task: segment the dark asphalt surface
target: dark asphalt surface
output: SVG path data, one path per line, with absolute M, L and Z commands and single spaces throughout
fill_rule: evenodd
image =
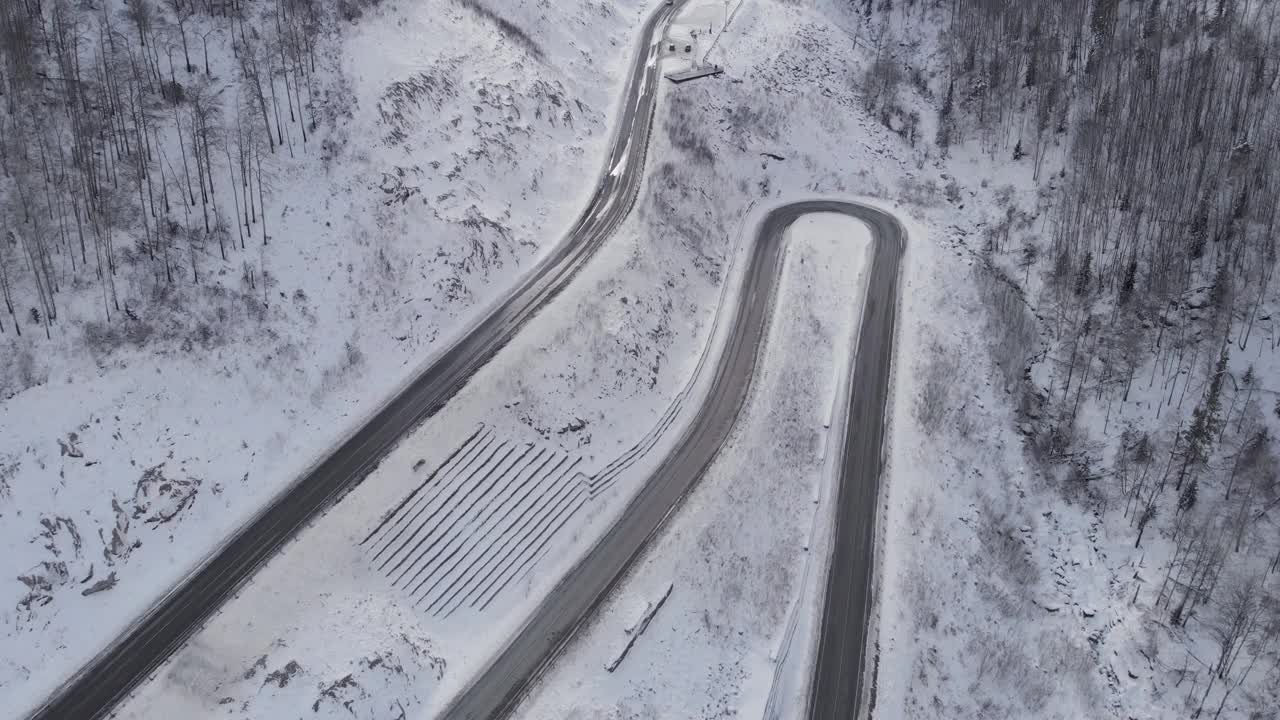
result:
M 849 413 L 842 445 L 832 553 L 828 573 L 816 662 L 807 711 L 811 719 L 851 719 L 858 716 L 862 695 L 874 568 L 873 535 L 884 456 L 883 439 L 893 357 L 900 265 L 907 235 L 898 221 L 886 212 L 863 206 L 851 206 L 846 211 L 866 223 L 873 232 L 874 248 L 849 399 Z
M 853 718 L 859 697 L 868 603 L 874 560 L 870 546 L 882 456 L 881 449 L 893 351 L 899 270 L 906 236 L 900 224 L 888 213 L 862 204 L 821 200 L 792 203 L 770 211 L 760 226 L 745 272 L 740 304 L 735 309 L 725 348 L 717 360 L 709 393 L 672 451 L 620 515 L 620 519 L 540 603 L 530 619 L 443 714 L 453 720 L 506 717 L 584 621 L 616 585 L 721 450 L 747 398 L 775 296 L 785 248 L 785 232 L 799 217 L 812 213 L 841 213 L 863 221 L 872 230 L 874 248 L 852 381 L 849 423 L 843 447 L 834 554 L 828 585 L 818 664 L 810 707 L 813 717 Z
M 660 78 L 658 56 L 662 32 L 685 0 L 659 6 L 645 23 L 622 96 L 612 144 L 602 178 L 589 205 L 565 237 L 502 301 L 388 404 L 309 473 L 276 498 L 178 586 L 174 587 L 107 649 L 101 652 L 29 716 L 33 720 L 76 720 L 102 717 L 178 648 L 262 565 L 305 525 L 363 479 L 401 437 L 441 409 L 483 365 L 489 361 L 541 307 L 562 290 L 629 212 L 640 186 Z

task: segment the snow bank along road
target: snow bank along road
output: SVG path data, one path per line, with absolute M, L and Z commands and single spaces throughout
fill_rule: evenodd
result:
M 588 206 L 565 237 L 511 292 L 452 346 L 446 349 L 413 381 L 334 451 L 245 525 L 181 584 L 174 588 L 110 646 L 73 677 L 31 716 L 34 720 L 73 720 L 101 717 L 176 649 L 264 562 L 314 516 L 362 479 L 403 435 L 442 408 L 480 367 L 489 361 L 533 314 L 563 288 L 629 212 L 639 189 L 656 101 L 660 45 L 663 34 L 686 0 L 660 5 L 644 24 L 618 109 L 619 115 L 604 174 Z
M 539 604 L 533 615 L 474 682 L 454 700 L 444 717 L 471 720 L 505 716 L 512 711 L 531 682 L 544 670 L 582 622 L 619 581 L 674 508 L 704 472 L 726 440 L 747 397 L 781 271 L 786 230 L 801 216 L 811 213 L 842 213 L 865 222 L 872 230 L 874 249 L 850 393 L 850 414 L 843 439 L 833 559 L 830 566 L 816 672 L 808 706 L 812 717 L 853 718 L 858 710 L 873 563 L 872 534 L 882 459 L 881 450 L 892 360 L 899 272 L 906 237 L 902 226 L 887 212 L 862 204 L 832 200 L 813 200 L 780 206 L 765 215 L 751 249 L 737 306 L 706 397 L 672 450 L 602 538 Z

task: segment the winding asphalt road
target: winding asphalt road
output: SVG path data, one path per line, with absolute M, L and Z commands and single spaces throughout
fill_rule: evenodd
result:
M 262 565 L 305 525 L 363 479 L 402 436 L 439 411 L 485 363 L 491 359 L 541 307 L 562 290 L 629 212 L 638 193 L 656 104 L 661 38 L 685 0 L 661 5 L 647 18 L 629 73 L 604 174 L 586 210 L 559 244 L 473 327 L 329 456 L 278 496 L 179 585 L 173 588 L 116 640 L 63 685 L 29 717 L 33 720 L 81 720 L 101 717 L 176 650 Z
M 893 356 L 900 266 L 907 235 L 899 222 L 886 212 L 856 204 L 839 210 L 862 220 L 872 230 L 874 249 L 853 376 L 850 383 L 849 412 L 841 449 L 832 556 L 830 560 L 816 662 L 807 710 L 810 719 L 848 720 L 860 716 L 874 568 L 873 536 L 884 455 L 883 440 Z
M 766 215 L 754 240 L 724 348 L 716 361 L 709 390 L 668 456 L 599 541 L 548 594 L 521 629 L 443 714 L 452 720 L 506 717 L 567 643 L 575 631 L 624 576 L 643 549 L 720 452 L 748 396 L 775 297 L 783 259 L 787 229 L 801 216 L 812 213 L 841 213 L 862 221 L 872 230 L 874 250 L 853 373 L 846 436 L 842 444 L 834 551 L 827 589 L 818 664 L 809 705 L 812 718 L 853 718 L 858 709 L 868 604 L 874 563 L 871 544 L 882 459 L 884 417 L 892 365 L 899 271 L 906 235 L 895 217 L 872 206 L 833 200 L 813 200 L 780 206 Z

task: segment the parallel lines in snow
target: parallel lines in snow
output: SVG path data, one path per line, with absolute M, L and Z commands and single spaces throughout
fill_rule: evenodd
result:
M 378 524 L 361 543 L 371 564 L 409 597 L 413 604 L 435 614 L 450 614 L 462 606 L 487 607 L 520 573 L 529 571 L 552 537 L 565 526 L 590 495 L 586 476 L 575 470 L 581 460 L 549 448 L 501 440 L 492 429 L 481 426 Z
M 392 584 L 399 584 L 414 567 L 419 568 L 404 584 L 412 583 L 422 571 L 430 567 L 435 556 L 427 558 L 428 554 L 442 542 L 448 541 L 450 533 L 475 505 L 478 499 L 491 489 L 494 483 L 523 459 L 532 446 L 526 445 L 521 449 L 503 443 L 478 474 L 478 480 L 473 476 L 466 478 L 440 508 L 445 513 L 434 525 L 430 522 L 438 513 L 433 514 L 420 528 L 421 532 L 414 535 L 419 539 L 407 552 L 399 552 L 400 559 L 388 572 L 389 576 L 400 570 Z
M 524 502 L 539 485 L 535 480 L 539 481 L 569 460 L 565 455 L 558 458 L 556 453 L 542 450 L 530 464 L 508 484 L 499 498 L 492 499 L 478 516 L 469 535 L 460 537 L 440 564 L 450 562 L 423 591 L 421 597 L 433 599 L 427 606 L 432 612 L 452 589 L 464 587 L 467 579 L 477 572 L 479 563 L 496 544 L 494 537 L 516 508 L 524 507 Z M 425 578 L 412 592 L 416 594 L 419 588 L 427 582 Z
M 526 513 L 517 527 L 512 527 L 497 561 L 488 564 L 486 573 L 475 584 L 474 589 L 464 597 L 464 602 L 469 601 L 470 606 L 475 607 L 480 603 L 480 609 L 486 608 L 509 580 L 508 570 L 523 558 L 530 556 L 533 542 L 549 530 L 553 531 L 563 526 L 572 513 L 566 515 L 565 510 L 572 507 L 574 512 L 581 504 L 580 497 L 584 485 L 577 480 L 583 475 L 575 474 L 559 483 L 533 513 Z M 578 499 L 577 505 L 572 504 Z
M 615 482 L 618 477 L 652 449 L 673 423 L 688 393 L 687 387 L 677 397 L 657 423 L 638 443 L 588 480 L 589 495 L 593 499 Z
M 417 498 L 420 491 L 427 487 L 442 469 L 450 465 L 455 458 L 464 450 L 468 448 L 479 434 L 485 429 L 482 424 L 467 440 L 450 454 L 443 463 L 432 472 L 424 482 L 417 487 L 394 509 L 385 515 L 377 527 L 367 535 L 360 545 L 364 545 L 387 526 L 388 522 L 395 518 L 406 505 Z
M 576 470 L 582 459 L 553 449 L 499 439 L 492 429 L 481 425 L 361 541 L 372 565 L 425 612 L 446 617 L 464 607 L 484 611 L 507 590 L 527 576 L 552 549 L 552 541 L 589 501 L 593 501 L 648 452 L 671 427 L 681 407 L 684 392 L 661 417 L 655 427 L 627 451 L 592 476 Z
M 575 483 L 566 497 L 567 503 L 560 507 L 554 515 L 550 515 L 535 527 L 531 537 L 525 542 L 521 553 L 512 559 L 510 572 L 505 571 L 494 576 L 491 582 L 502 581 L 490 591 L 483 592 L 471 604 L 480 603 L 480 610 L 486 609 L 507 586 L 515 579 L 522 576 L 522 570 L 527 569 L 556 532 L 575 514 L 589 498 L 589 493 L 585 493 L 583 484 Z
M 399 528 L 373 557 L 375 561 L 388 549 L 394 545 L 413 525 L 427 508 L 432 504 L 444 487 L 452 483 L 460 473 L 469 469 L 478 458 L 482 456 L 494 440 L 492 433 L 486 432 L 477 439 L 474 435 L 468 442 L 469 448 L 460 456 L 456 453 L 432 475 L 442 473 L 441 479 L 436 485 L 431 493 L 423 493 L 416 502 L 407 508 L 397 512 L 397 517 L 387 532 Z

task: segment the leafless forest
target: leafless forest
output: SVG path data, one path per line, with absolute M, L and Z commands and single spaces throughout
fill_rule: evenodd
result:
M 1271 323 L 1278 197 L 1280 5 L 1253 0 L 1094 0 L 1087 2 L 1007 0 L 869 1 L 852 3 L 877 50 L 863 87 L 868 110 L 915 143 L 919 118 L 906 98 L 922 96 L 937 114 L 932 140 L 941 155 L 977 148 L 996 162 L 1029 165 L 1039 193 L 1033 209 L 1009 202 L 985 231 L 979 280 L 990 309 L 993 351 L 1016 401 L 1032 453 L 1056 474 L 1066 499 L 1124 515 L 1132 531 L 1133 558 L 1147 567 L 1132 601 L 1148 603 L 1167 636 L 1185 646 L 1187 659 L 1179 689 L 1191 716 L 1219 713 L 1241 685 L 1276 673 L 1280 656 L 1280 494 L 1272 425 L 1280 411 L 1275 395 L 1277 334 Z M 906 28 L 937 26 L 936 45 L 908 35 Z
M 1179 691 L 1191 716 L 1211 715 L 1280 677 L 1280 460 L 1271 428 L 1280 424 L 1280 331 L 1272 281 L 1280 200 L 1280 3 L 1244 0 L 827 0 L 843 7 L 874 55 L 860 84 L 865 108 L 912 144 L 944 157 L 979 151 L 994 163 L 1027 167 L 1038 191 L 1031 205 L 1008 200 L 985 230 L 975 279 L 989 308 L 991 346 L 1032 456 L 1047 468 L 1064 500 L 1119 516 L 1130 531 L 1136 583 L 1131 602 L 1148 605 L 1166 640 L 1186 651 Z M 289 158 L 333 155 L 315 137 L 343 109 L 319 87 L 323 42 L 339 23 L 360 17 L 363 0 L 0 0 L 0 343 L 17 336 L 55 336 L 71 302 L 79 302 L 77 331 L 96 349 L 142 344 L 163 333 L 192 346 L 216 343 L 222 325 L 255 316 L 272 299 L 261 250 L 274 231 L 263 212 L 275 170 Z M 1 360 L 0 396 L 6 397 L 39 380 L 2 381 L 33 364 L 15 351 Z M 936 403 L 923 396 L 917 404 L 922 423 L 943 422 Z M 537 43 L 485 14 L 537 56 Z M 190 313 L 195 304 L 218 312 Z
M 167 330 L 145 317 L 152 308 L 168 308 L 174 316 L 168 330 L 190 335 L 186 340 L 207 343 L 218 333 L 217 322 L 187 323 L 180 306 L 191 301 L 230 304 L 243 314 L 267 301 L 268 277 L 256 248 L 270 242 L 273 230 L 262 211 L 280 158 L 325 153 L 309 136 L 329 111 L 314 85 L 318 43 L 339 18 L 353 18 L 362 11 L 358 2 L 319 3 L 302 0 L 16 0 L 0 5 L 0 92 L 0 290 L 4 303 L 0 332 L 48 334 L 64 318 L 64 303 L 96 295 L 98 310 L 81 312 L 86 339 L 106 349 L 123 342 L 141 346 L 151 333 Z

